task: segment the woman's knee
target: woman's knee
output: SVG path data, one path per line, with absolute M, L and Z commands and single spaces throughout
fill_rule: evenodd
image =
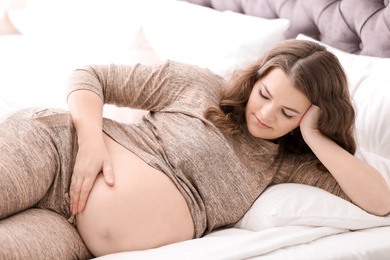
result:
M 69 223 L 66 219 L 58 214 L 48 210 L 34 208 L 22 212 L 0 221 L 0 259 L 90 259 L 92 256 L 83 242 L 75 227 Z

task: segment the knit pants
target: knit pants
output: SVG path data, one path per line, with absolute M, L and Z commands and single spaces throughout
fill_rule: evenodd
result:
M 76 133 L 69 113 L 63 110 L 34 108 L 22 110 L 12 115 L 0 123 L 0 259 L 87 259 L 92 257 L 82 240 L 76 228 L 73 224 L 69 206 L 69 187 L 78 147 Z

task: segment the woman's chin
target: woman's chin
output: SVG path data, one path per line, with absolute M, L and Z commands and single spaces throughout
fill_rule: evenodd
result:
M 277 138 L 272 133 L 272 128 L 268 128 L 266 129 L 260 128 L 254 125 L 248 125 L 247 127 L 250 134 L 254 137 L 263 139 L 268 140 L 273 140 Z

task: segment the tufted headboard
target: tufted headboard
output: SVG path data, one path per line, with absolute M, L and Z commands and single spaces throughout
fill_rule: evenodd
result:
M 288 38 L 294 38 L 301 33 L 323 42 L 334 47 L 347 52 L 356 54 L 380 57 L 386 57 L 390 58 L 390 11 L 389 0 L 186 0 L 189 2 L 209 7 L 218 10 L 229 10 L 250 15 L 271 19 L 278 18 L 285 18 L 290 20 L 291 24 L 286 36 Z

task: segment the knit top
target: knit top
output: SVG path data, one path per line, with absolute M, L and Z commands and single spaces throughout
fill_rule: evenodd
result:
M 151 166 L 167 174 L 176 185 L 184 197 L 189 207 L 194 223 L 195 232 L 194 237 L 198 238 L 216 229 L 239 221 L 250 208 L 259 195 L 270 185 L 289 182 L 305 184 L 319 187 L 345 199 L 348 198 L 330 173 L 319 170 L 317 166 L 318 160 L 312 155 L 278 157 L 278 145 L 269 141 L 253 137 L 248 131 L 232 136 L 225 135 L 210 121 L 204 118 L 203 114 L 208 105 L 219 105 L 220 91 L 226 84 L 226 80 L 208 70 L 195 66 L 172 61 L 157 65 L 91 65 L 76 70 L 70 75 L 68 93 L 81 89 L 93 91 L 107 104 L 112 104 L 151 111 L 136 124 L 126 124 L 107 119 L 103 119 L 103 131 L 117 142 L 138 156 Z

